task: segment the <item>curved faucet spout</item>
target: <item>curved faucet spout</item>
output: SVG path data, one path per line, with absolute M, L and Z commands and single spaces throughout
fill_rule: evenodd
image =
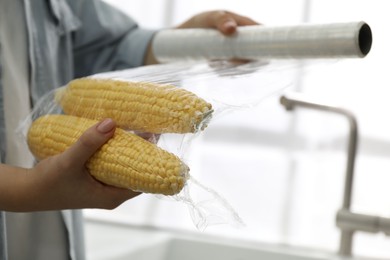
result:
M 289 96 L 285 95 L 280 98 L 280 103 L 288 110 L 292 110 L 297 107 L 307 108 L 312 109 L 325 111 L 343 115 L 348 119 L 349 125 L 349 135 L 347 157 L 346 175 L 345 176 L 344 193 L 341 211 L 344 212 L 350 212 L 352 199 L 355 159 L 356 158 L 358 139 L 358 127 L 357 120 L 353 113 L 346 109 L 338 106 L 335 106 L 313 101 L 303 97 L 298 94 L 290 94 Z M 339 252 L 340 255 L 351 255 L 352 247 L 352 243 L 354 230 L 342 228 L 337 222 L 337 224 L 341 229 L 341 234 Z M 335 221 L 338 222 L 339 218 Z
M 342 206 L 343 209 L 350 209 L 352 201 L 352 190 L 354 174 L 354 170 L 355 160 L 357 152 L 358 138 L 358 125 L 357 120 L 353 113 L 346 109 L 338 106 L 334 106 L 325 104 L 320 102 L 312 101 L 297 94 L 292 94 L 290 95 L 285 95 L 280 98 L 280 103 L 288 110 L 292 110 L 296 107 L 300 107 L 330 112 L 338 114 L 343 115 L 348 119 L 349 125 L 349 136 L 347 156 L 347 163 L 345 183 L 344 192 L 344 196 Z

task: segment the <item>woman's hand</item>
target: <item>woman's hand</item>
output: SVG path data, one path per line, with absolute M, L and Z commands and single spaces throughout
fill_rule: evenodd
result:
M 247 17 L 243 16 L 228 11 L 219 11 L 211 11 L 198 14 L 194 16 L 176 28 L 212 28 L 216 29 L 225 35 L 231 35 L 235 33 L 238 26 L 258 25 L 258 23 L 251 19 Z
M 110 119 L 106 119 L 87 130 L 79 139 L 76 143 L 63 153 L 55 156 L 50 157 L 40 162 L 32 169 L 24 169 L 2 165 L 1 170 L 5 174 L 7 169 L 14 171 L 14 175 L 0 175 L 0 178 L 6 176 L 14 179 L 9 181 L 9 187 L 14 187 L 1 191 L 8 192 L 7 199 L 0 195 L 0 209 L 11 211 L 29 211 L 70 209 L 95 208 L 113 209 L 125 201 L 136 196 L 140 193 L 103 184 L 92 177 L 85 166 L 90 157 L 105 143 L 112 137 L 115 131 L 115 123 Z
M 227 11 L 220 10 L 218 11 L 212 11 L 204 12 L 194 16 L 185 22 L 175 28 L 181 29 L 188 28 L 213 28 L 218 30 L 223 34 L 227 36 L 231 35 L 235 33 L 238 26 L 258 25 L 258 23 L 251 19 L 247 17 L 239 15 L 235 13 Z M 154 55 L 150 43 L 149 45 L 145 60 L 145 65 L 156 64 L 158 63 Z

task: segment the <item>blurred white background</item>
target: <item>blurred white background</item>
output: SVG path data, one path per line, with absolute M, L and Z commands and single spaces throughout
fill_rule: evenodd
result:
M 342 117 L 313 111 L 301 110 L 286 112 L 280 105 L 278 99 L 283 92 L 279 92 L 265 100 L 255 107 L 227 114 L 214 120 L 203 134 L 194 140 L 187 157 L 193 175 L 203 183 L 215 189 L 229 202 L 247 224 L 244 228 L 236 228 L 229 225 L 210 226 L 203 232 L 235 238 L 303 246 L 336 251 L 338 246 L 339 232 L 335 226 L 335 213 L 341 207 L 346 159 L 347 121 Z M 266 25 L 291 25 L 303 23 L 328 23 L 366 20 L 373 32 L 373 46 L 367 58 L 335 61 L 309 70 L 299 70 L 289 91 L 296 91 L 339 104 L 355 113 L 360 127 L 359 151 L 356 163 L 353 207 L 356 211 L 390 217 L 390 124 L 388 118 L 390 89 L 389 67 L 390 33 L 388 27 L 390 23 L 390 0 L 335 0 L 321 1 L 299 0 L 213 0 L 182 1 L 176 0 L 106 0 L 136 19 L 142 27 L 157 29 L 175 26 L 195 14 L 206 10 L 219 9 L 230 10 L 250 17 Z M 188 210 L 184 203 L 163 199 L 150 195 L 143 195 L 112 211 L 86 210 L 87 220 L 97 218 L 134 225 L 201 232 L 195 228 Z M 353 252 L 360 255 L 390 257 L 390 238 L 380 234 L 369 234 L 357 233 Z

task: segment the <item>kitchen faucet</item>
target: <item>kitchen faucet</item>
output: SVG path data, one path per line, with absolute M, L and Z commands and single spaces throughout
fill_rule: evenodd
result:
M 338 106 L 334 106 L 318 102 L 312 101 L 298 94 L 281 95 L 280 102 L 288 111 L 292 111 L 295 107 L 299 107 L 325 111 L 343 115 L 348 119 L 349 125 L 349 136 L 347 154 L 347 162 L 344 187 L 344 192 L 342 206 L 340 210 L 338 210 L 336 217 L 336 225 L 341 231 L 339 247 L 339 254 L 343 256 L 352 256 L 353 237 L 356 231 L 361 231 L 373 233 L 384 232 L 385 234 L 390 236 L 390 218 L 386 218 L 378 216 L 355 213 L 351 209 L 355 160 L 357 151 L 358 135 L 358 126 L 356 118 L 353 113 L 348 110 Z

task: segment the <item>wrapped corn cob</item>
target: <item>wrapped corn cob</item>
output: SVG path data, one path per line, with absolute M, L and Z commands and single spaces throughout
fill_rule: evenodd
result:
M 62 108 L 65 114 L 99 120 L 108 117 L 114 119 L 120 128 L 152 133 L 188 133 L 195 132 L 204 128 L 213 111 L 211 105 L 191 92 L 171 85 L 162 85 L 151 83 L 139 83 L 105 79 L 82 78 L 71 81 L 65 88 L 57 90 L 55 99 Z
M 164 150 L 136 135 L 117 128 L 114 136 L 94 154 L 86 165 L 93 177 L 107 184 L 119 187 L 126 188 L 147 193 L 152 193 L 168 195 L 173 195 L 179 193 L 183 188 L 188 177 L 189 168 L 175 155 Z M 27 137 L 28 144 L 31 151 L 37 159 L 41 159 L 61 153 L 77 141 L 84 131 L 96 123 L 98 121 L 66 115 L 47 115 L 41 117 L 34 121 L 29 129 Z

